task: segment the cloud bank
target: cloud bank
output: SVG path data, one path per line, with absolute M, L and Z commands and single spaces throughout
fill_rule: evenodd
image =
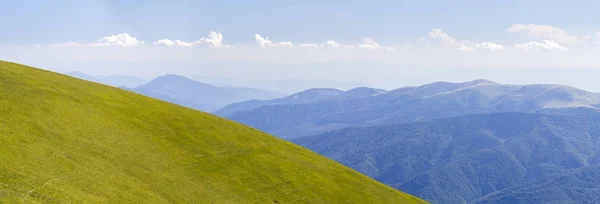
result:
M 568 45 L 574 45 L 585 44 L 591 37 L 591 35 L 583 35 L 579 36 L 570 34 L 565 30 L 547 25 L 527 24 L 514 24 L 506 30 L 507 32 L 514 33 L 526 33 L 528 37 L 532 38 L 537 39 L 549 40 L 558 43 Z
M 50 44 L 50 46 L 64 47 L 67 46 L 85 46 L 106 47 L 110 47 L 114 46 L 121 47 L 133 47 L 142 45 L 146 42 L 139 40 L 132 36 L 127 33 L 121 33 L 123 34 L 112 35 L 104 37 L 94 42 L 88 43 L 68 42 L 64 43 L 60 43 Z
M 333 40 L 322 42 L 306 42 L 298 43 L 284 40 L 276 41 L 259 34 L 254 34 L 254 46 L 262 48 L 329 49 L 337 48 L 341 49 L 355 49 L 376 50 L 395 51 L 419 48 L 444 49 L 468 53 L 483 52 L 491 52 L 495 53 L 518 50 L 525 51 L 569 51 L 583 49 L 600 49 L 600 32 L 594 31 L 589 34 L 572 34 L 563 29 L 548 25 L 530 24 L 512 24 L 505 31 L 509 33 L 523 36 L 526 40 L 521 39 L 510 44 L 504 45 L 491 41 L 473 41 L 458 38 L 438 28 L 434 28 L 419 38 L 416 43 L 393 46 L 383 44 L 370 37 L 361 37 L 358 41 L 341 43 Z M 127 33 L 105 36 L 90 43 L 72 42 L 49 44 L 54 47 L 118 47 L 127 48 L 145 46 L 145 42 Z M 168 47 L 180 47 L 189 48 L 194 47 L 217 48 L 236 48 L 232 45 L 224 43 L 224 34 L 212 30 L 207 36 L 195 41 L 176 40 L 165 38 L 154 41 L 149 45 Z M 243 50 L 250 48 L 249 44 L 240 44 Z M 506 49 L 508 47 L 515 49 Z
M 569 49 L 565 47 L 564 47 L 553 41 L 549 40 L 544 40 L 540 42 L 531 42 L 523 44 L 519 44 L 515 45 L 516 48 L 524 50 L 541 50 L 560 51 L 565 51 Z
M 274 47 L 286 47 L 291 48 L 295 46 L 290 41 L 280 42 L 274 42 L 268 39 L 270 38 L 266 37 L 268 38 L 265 38 L 258 34 L 255 34 L 255 41 L 261 48 Z
M 201 44 L 206 44 L 211 48 L 234 48 L 233 46 L 229 45 L 223 44 L 223 35 L 214 31 L 211 31 L 207 37 L 199 38 L 201 39 L 193 42 L 185 42 L 180 40 L 176 40 L 162 39 L 155 42 L 152 44 L 158 45 L 171 46 L 188 47 L 192 47 Z
M 494 51 L 498 51 L 503 49 L 504 47 L 504 46 L 497 44 L 484 41 L 484 42 L 477 44 L 476 45 L 477 49 L 483 50 Z

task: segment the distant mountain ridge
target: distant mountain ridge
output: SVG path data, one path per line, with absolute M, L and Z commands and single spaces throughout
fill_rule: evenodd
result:
M 600 149 L 600 95 L 569 86 L 546 84 L 520 85 L 507 85 L 485 80 L 475 80 L 461 83 L 437 82 L 415 87 L 405 87 L 388 91 L 366 88 L 356 88 L 311 102 L 290 104 L 256 103 L 246 109 L 230 109 L 234 105 L 245 104 L 250 102 L 233 104 L 216 112 L 230 111 L 226 117 L 289 140 L 329 157 L 382 182 L 435 203 L 594 203 L 600 199 L 597 193 L 600 186 L 587 181 L 596 181 L 600 158 L 596 154 Z
M 221 116 L 229 116 L 235 114 L 239 112 L 249 111 L 264 105 L 272 105 L 295 104 L 302 104 L 315 102 L 341 94 L 343 91 L 335 89 L 327 88 L 312 88 L 304 91 L 280 98 L 273 99 L 269 100 L 253 100 L 240 102 L 231 104 L 218 110 L 213 113 Z
M 277 92 L 241 87 L 219 87 L 192 80 L 180 75 L 167 74 L 156 78 L 147 83 L 133 89 L 135 92 L 152 97 L 199 110 L 210 112 L 232 103 L 254 99 L 270 99 L 280 97 L 283 95 Z
M 385 90 L 366 87 L 357 87 L 344 92 L 332 97 L 326 98 L 322 100 L 324 101 L 345 100 L 349 100 L 361 98 L 366 97 L 373 97 L 381 94 L 385 94 L 386 92 Z
M 301 92 L 308 89 L 312 89 L 317 87 L 330 88 L 344 90 L 348 90 L 357 87 L 365 86 L 364 84 L 353 82 L 328 81 L 320 80 L 285 80 L 287 79 L 279 80 L 241 80 L 224 77 L 193 76 L 192 79 L 205 82 L 211 84 L 219 86 L 251 87 L 266 90 L 270 90 L 286 94 L 291 94 Z
M 351 95 L 359 90 L 350 90 L 333 97 L 316 101 L 311 103 L 267 105 L 255 102 L 252 107 L 240 112 L 230 111 L 224 116 L 284 138 L 291 138 L 302 137 L 348 127 L 366 125 L 389 124 L 414 121 L 420 121 L 446 117 L 473 114 L 501 112 L 538 112 L 550 109 L 577 108 L 597 109 L 596 104 L 600 104 L 600 95 L 567 86 L 559 85 L 505 85 L 486 80 L 477 80 L 461 83 L 437 82 L 416 87 L 405 87 L 385 92 L 382 90 L 359 97 L 341 97 L 345 95 Z M 220 113 L 227 112 L 225 108 L 214 113 Z

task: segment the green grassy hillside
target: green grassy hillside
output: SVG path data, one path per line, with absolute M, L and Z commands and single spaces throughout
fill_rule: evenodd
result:
M 337 163 L 298 146 L 228 120 L 126 91 L 0 60 L 0 203 L 24 202 L 29 203 L 421 203 L 419 199 L 392 189 Z

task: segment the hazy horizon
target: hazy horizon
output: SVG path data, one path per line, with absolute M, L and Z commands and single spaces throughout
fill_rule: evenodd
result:
M 355 84 L 342 89 L 362 86 L 390 90 L 407 86 L 417 86 L 440 81 L 456 83 L 484 79 L 503 84 L 523 85 L 528 84 L 558 84 L 571 86 L 593 92 L 600 92 L 600 88 L 597 84 L 595 76 L 600 75 L 600 70 L 591 68 L 567 69 L 557 68 L 452 68 L 416 67 L 403 65 L 387 64 L 370 61 L 343 61 L 323 63 L 299 64 L 253 63 L 230 63 L 226 62 L 218 63 L 170 61 L 126 62 L 121 61 L 99 60 L 88 62 L 45 64 L 29 64 L 63 73 L 75 71 L 96 76 L 119 75 L 132 76 L 148 80 L 167 74 L 173 74 L 182 75 L 194 80 L 218 86 L 226 86 L 254 82 L 293 81 L 306 83 L 315 82 L 330 82 L 348 84 Z M 311 88 L 339 88 L 337 87 L 321 87 L 315 86 Z M 248 65 L 254 67 L 242 72 Z M 104 67 L 113 67 L 114 71 L 105 69 Z M 261 88 L 248 86 L 252 88 Z
M 564 2 L 559 1 L 527 2 L 517 1 L 493 2 L 379 1 L 375 2 L 349 1 L 344 3 L 321 1 L 282 2 L 265 0 L 252 2 L 202 1 L 181 1 L 171 4 L 158 1 L 148 1 L 142 6 L 130 2 L 110 1 L 61 2 L 47 3 L 32 1 L 8 2 L 0 11 L 13 18 L 0 19 L 4 32 L 0 33 L 0 59 L 41 67 L 59 72 L 79 71 L 96 75 L 122 74 L 143 77 L 147 79 L 169 73 L 179 74 L 192 77 L 226 77 L 241 80 L 261 81 L 266 80 L 330 81 L 359 83 L 367 86 L 386 89 L 418 85 L 439 81 L 457 82 L 484 79 L 510 84 L 562 84 L 600 92 L 600 84 L 592 76 L 600 74 L 600 26 L 595 20 L 600 15 L 592 9 L 600 5 L 596 1 Z M 27 17 L 26 11 L 35 11 L 42 20 L 37 21 Z

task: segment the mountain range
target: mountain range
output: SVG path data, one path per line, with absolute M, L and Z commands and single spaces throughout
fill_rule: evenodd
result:
M 252 100 L 235 103 L 230 104 L 212 113 L 217 115 L 224 116 L 230 116 L 239 112 L 243 112 L 252 110 L 259 107 L 267 105 L 282 105 L 303 104 L 315 102 L 319 101 L 323 99 L 338 95 L 344 92 L 338 89 L 324 88 L 313 88 L 297 93 L 285 97 L 268 100 Z
M 217 115 L 234 120 L 291 141 L 337 161 L 387 185 L 434 203 L 593 203 L 600 201 L 598 180 L 600 175 L 600 125 L 600 95 L 569 86 L 548 84 L 516 85 L 501 84 L 486 80 L 477 80 L 459 83 L 439 82 L 413 87 L 404 87 L 388 91 L 374 88 L 360 87 L 345 91 L 331 88 L 312 88 L 284 97 L 265 91 L 247 88 L 216 87 L 176 75 L 166 75 L 130 90 L 149 96 L 200 110 L 211 111 Z
M 420 199 L 393 189 L 333 161 L 301 147 L 240 124 L 199 111 L 158 100 L 118 88 L 90 82 L 43 70 L 12 63 L 0 61 L 0 125 L 0 203 L 7 203 L 426 203 Z
M 199 110 L 210 112 L 218 109 L 232 103 L 254 99 L 271 99 L 283 96 L 282 94 L 276 92 L 242 87 L 219 87 L 192 80 L 183 76 L 179 75 L 168 74 L 154 79 L 147 83 L 132 89 L 135 92 L 152 97 L 188 107 Z
M 218 86 L 250 87 L 266 90 L 270 90 L 286 94 L 291 94 L 299 92 L 317 87 L 326 87 L 344 90 L 348 90 L 357 87 L 365 86 L 364 84 L 353 82 L 330 81 L 318 80 L 247 80 L 240 80 L 224 77 L 217 77 L 195 76 L 191 76 L 192 79 L 204 82 Z
M 245 102 L 230 105 L 222 109 L 215 111 L 215 113 L 273 134 L 283 138 L 297 138 L 355 126 L 390 124 L 415 121 L 422 121 L 455 116 L 474 114 L 504 112 L 563 112 L 567 113 L 579 109 L 586 109 L 597 110 L 597 106 L 600 102 L 600 95 L 572 87 L 561 85 L 506 85 L 484 80 L 476 80 L 468 82 L 460 83 L 438 82 L 416 87 L 405 87 L 389 91 L 367 88 L 357 88 L 324 98 L 319 98 L 313 102 L 288 104 Z
M 67 72 L 66 75 L 89 81 L 100 83 L 113 86 L 177 104 L 203 111 L 210 112 L 218 109 L 232 103 L 250 100 L 270 99 L 282 97 L 284 95 L 276 92 L 244 87 L 220 87 L 196 81 L 180 75 L 169 74 L 161 76 L 149 81 L 131 76 L 118 75 L 98 76 L 94 76 L 79 72 Z
M 598 110 L 600 99 L 598 94 L 568 86 L 547 84 L 519 85 L 507 85 L 485 80 L 476 80 L 462 83 L 438 82 L 415 87 L 405 87 L 388 91 L 363 87 L 313 96 L 313 100 L 303 99 L 293 103 L 278 103 L 286 98 L 252 103 L 248 101 L 229 105 L 215 113 L 289 140 L 335 160 L 386 184 L 434 203 L 594 203 L 600 199 L 599 186 L 593 182 L 600 178 L 597 173 L 600 160 L 600 114 Z
M 500 113 L 460 116 L 421 122 L 348 128 L 319 135 L 301 138 L 292 141 L 337 161 L 391 186 L 434 203 L 597 203 L 600 198 L 600 114 L 595 112 L 585 114 L 569 115 L 547 115 L 532 113 Z

